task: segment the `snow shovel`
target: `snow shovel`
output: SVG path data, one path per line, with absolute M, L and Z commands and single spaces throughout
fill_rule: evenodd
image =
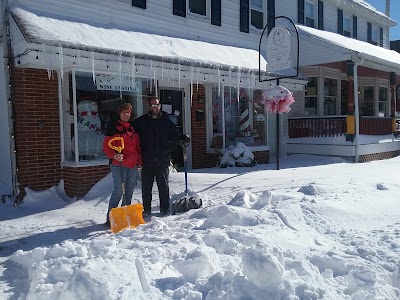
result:
M 120 162 L 120 167 L 122 186 L 121 185 L 123 199 L 122 206 L 111 209 L 109 216 L 111 229 L 113 233 L 117 233 L 127 228 L 134 228 L 141 224 L 146 224 L 142 216 L 143 208 L 143 204 L 139 203 L 128 205 L 126 205 L 127 201 L 125 191 L 125 184 L 123 178 L 122 166 L 122 162 Z M 116 150 L 120 155 L 124 147 L 124 139 L 121 137 L 115 137 L 109 140 L 108 145 L 110 148 Z M 114 146 L 112 142 L 120 140 L 121 146 Z
M 183 134 L 179 136 L 179 144 L 183 149 L 184 168 L 185 176 L 185 196 L 177 200 L 173 201 L 172 206 L 172 214 L 175 215 L 176 213 L 185 212 L 191 209 L 201 208 L 202 204 L 202 199 L 195 195 L 189 196 L 188 193 L 187 170 L 187 158 L 186 149 L 190 142 L 190 136 Z

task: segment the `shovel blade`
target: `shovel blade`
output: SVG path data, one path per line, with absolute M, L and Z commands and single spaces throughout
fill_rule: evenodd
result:
M 110 217 L 110 221 L 111 229 L 113 233 L 117 233 L 122 231 L 128 228 L 134 228 L 141 224 L 146 224 L 142 216 L 143 208 L 143 204 L 137 203 L 139 204 L 133 204 L 126 206 L 119 207 L 111 209 L 109 219 Z
M 145 222 L 142 215 L 143 209 L 143 205 L 139 203 L 137 204 L 132 204 L 128 206 L 127 207 L 127 218 L 128 224 L 130 228 L 134 228 L 141 224 L 145 224 Z
M 110 219 L 111 232 L 116 233 L 120 232 L 128 227 L 127 212 L 126 214 L 127 209 L 126 206 L 122 206 L 124 207 L 119 207 L 111 209 L 109 217 Z

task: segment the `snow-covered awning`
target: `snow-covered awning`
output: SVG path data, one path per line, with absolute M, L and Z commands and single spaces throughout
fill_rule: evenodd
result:
M 381 47 L 373 45 L 369 43 L 343 36 L 339 34 L 320 30 L 301 25 L 297 25 L 299 33 L 300 47 L 300 66 L 306 66 L 350 60 L 356 55 L 365 59 L 362 65 L 368 67 L 388 72 L 395 72 L 400 75 L 400 55 L 398 52 Z
M 76 21 L 72 21 L 54 16 L 43 15 L 20 7 L 12 7 L 11 12 L 14 19 L 25 40 L 31 44 L 61 46 L 65 52 L 69 49 L 77 49 L 126 57 L 131 57 L 156 61 L 160 61 L 178 64 L 229 70 L 238 70 L 246 72 L 258 72 L 259 66 L 259 58 L 257 50 L 241 48 L 179 38 L 134 31 L 130 31 L 112 28 L 105 28 L 100 25 L 94 25 Z M 263 58 L 261 65 L 265 68 L 266 62 Z M 19 56 L 22 53 L 14 53 Z

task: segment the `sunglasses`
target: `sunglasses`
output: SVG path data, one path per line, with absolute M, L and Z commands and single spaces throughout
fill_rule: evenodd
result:
M 151 109 L 152 108 L 156 107 L 160 107 L 160 104 L 150 104 Z

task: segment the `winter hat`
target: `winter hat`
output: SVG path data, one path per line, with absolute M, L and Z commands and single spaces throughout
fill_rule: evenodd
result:
M 132 106 L 131 104 L 126 102 L 127 103 L 123 103 L 122 106 L 121 104 L 117 110 L 118 114 L 119 114 L 123 111 L 129 111 L 131 114 L 132 110 Z

